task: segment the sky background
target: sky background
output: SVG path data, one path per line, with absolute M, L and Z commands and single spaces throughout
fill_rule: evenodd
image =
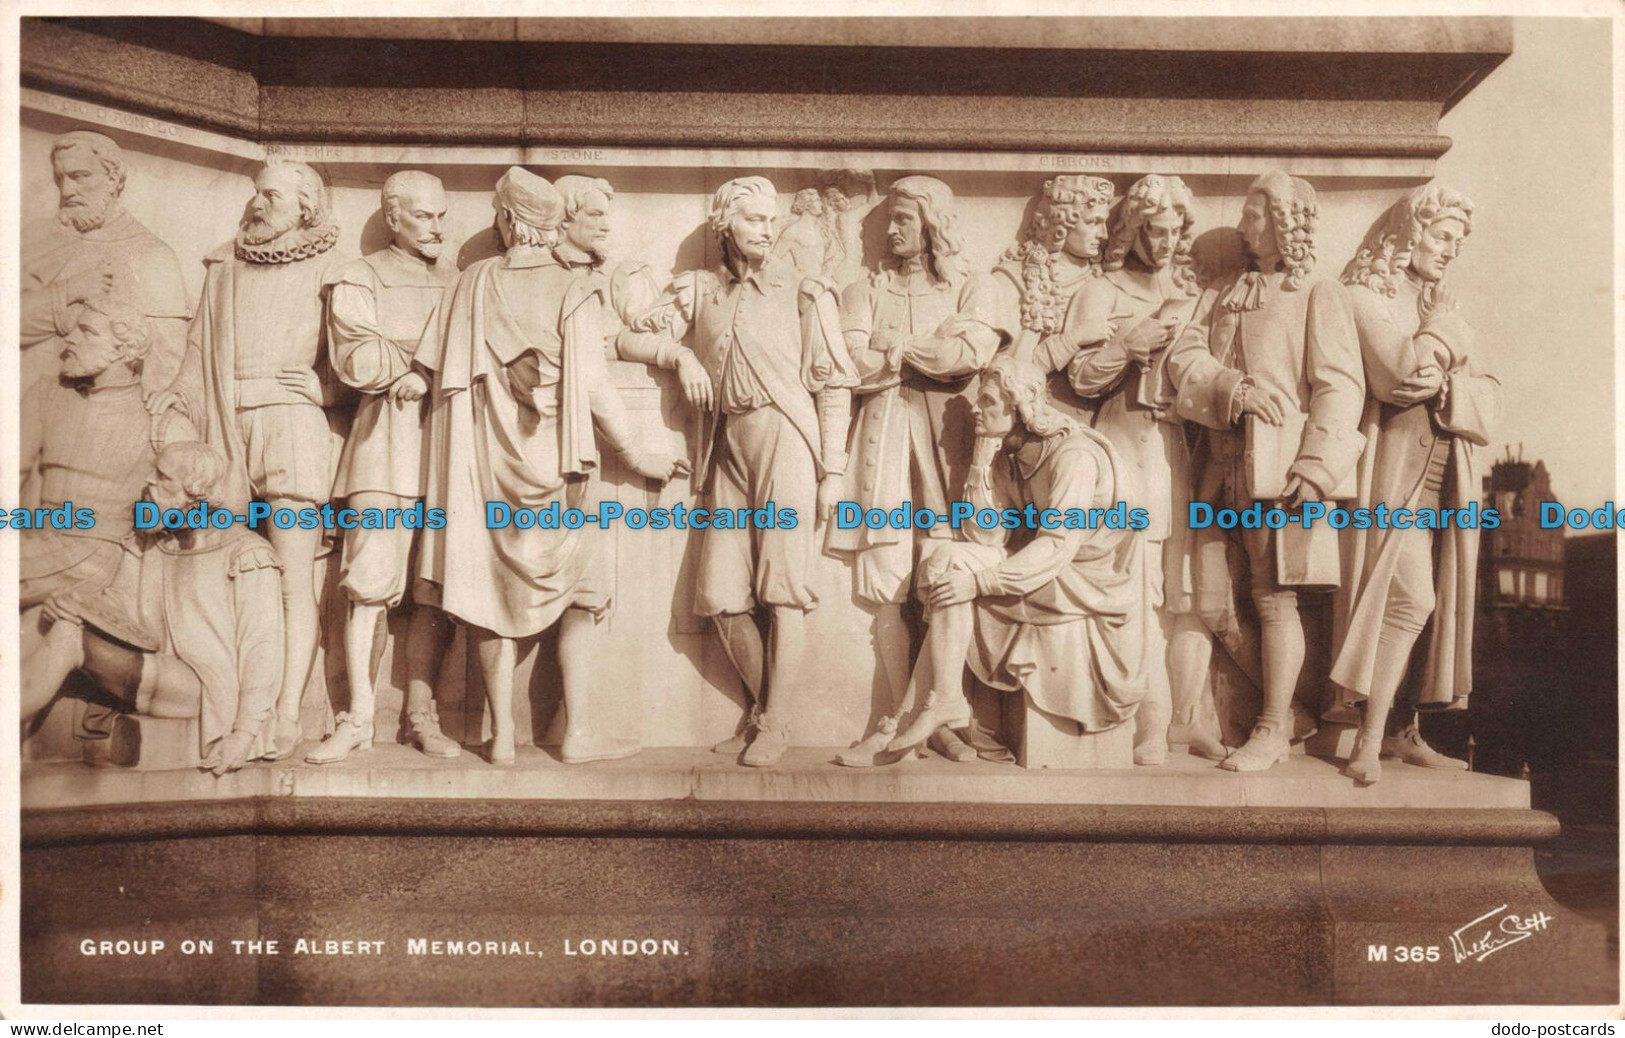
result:
M 1613 244 L 1613 131 L 1610 23 L 1604 19 L 1516 19 L 1514 53 L 1441 120 L 1441 129 L 1455 144 L 1437 163 L 1437 179 L 1467 193 L 1477 205 L 1472 234 L 1448 278 L 1479 335 L 1480 356 L 1505 387 L 1499 435 L 1483 456 L 1496 460 L 1521 444 L 1525 460 L 1543 459 L 1552 474 L 1553 495 L 1566 504 L 1592 506 L 1615 498 L 1615 349 L 1611 296 L 1615 264 Z

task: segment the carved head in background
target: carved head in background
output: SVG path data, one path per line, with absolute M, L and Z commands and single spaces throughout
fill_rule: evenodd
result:
M 307 164 L 280 157 L 271 157 L 255 178 L 255 193 L 247 205 L 239 227 L 241 240 L 248 245 L 259 245 L 274 241 L 297 230 L 325 227 L 332 221 L 332 211 L 325 184 L 320 175 Z
M 962 253 L 962 242 L 958 231 L 954 196 L 950 186 L 937 178 L 921 175 L 911 175 L 896 180 L 889 188 L 887 239 L 891 254 L 898 259 L 906 261 L 921 257 L 931 278 L 938 281 L 958 282 L 968 274 L 968 264 Z
M 1029 232 L 1030 239 L 1039 242 L 1050 253 L 1064 252 L 1080 260 L 1099 260 L 1107 235 L 1107 222 L 1116 193 L 1111 181 L 1091 175 L 1065 174 L 1045 182 L 1040 201 L 1034 213 Z
M 497 183 L 492 203 L 496 211 L 495 221 L 505 250 L 520 247 L 550 248 L 557 244 L 565 210 L 564 199 L 554 186 L 545 179 L 517 166 L 510 168 Z
M 1407 272 L 1422 282 L 1431 283 L 1441 280 L 1471 232 L 1474 203 L 1463 194 L 1440 184 L 1429 184 L 1408 191 L 1373 224 L 1356 255 L 1345 268 L 1341 280 L 1346 284 L 1364 286 L 1392 298 Z
M 70 379 L 94 379 L 113 368 L 123 366 L 131 378 L 138 376 L 150 347 L 153 330 L 150 319 L 138 308 L 119 298 L 101 296 L 88 301 L 78 311 L 74 326 L 64 338 L 64 346 L 61 352 L 61 376 Z
M 792 215 L 810 214 L 815 217 L 823 216 L 825 206 L 817 188 L 806 188 L 797 191 L 792 201 L 791 210 Z
M 1192 293 L 1196 287 L 1191 271 L 1191 254 L 1194 238 L 1193 196 L 1180 177 L 1151 174 L 1136 181 L 1124 195 L 1102 264 L 1105 270 L 1120 270 L 1131 256 L 1148 271 L 1169 270 L 1176 285 Z
M 1265 274 L 1281 268 L 1286 274 L 1281 287 L 1290 290 L 1298 288 L 1313 269 L 1315 263 L 1314 242 L 1318 213 L 1315 191 L 1308 182 L 1276 169 L 1260 176 L 1250 185 L 1237 230 L 1241 233 L 1253 264 Z
M 201 441 L 182 441 L 165 446 L 157 455 L 153 472 L 145 487 L 144 497 L 162 510 L 175 509 L 187 510 L 211 498 L 215 489 L 226 470 L 226 458 L 217 448 Z
M 399 248 L 432 264 L 441 256 L 444 244 L 443 224 L 446 216 L 447 204 L 443 185 L 440 179 L 426 172 L 415 170 L 404 170 L 392 174 L 384 183 L 381 194 L 381 205 L 385 221 L 392 234 L 393 243 Z
M 1076 427 L 1072 421 L 1049 402 L 1046 376 L 1037 366 L 1008 352 L 1001 352 L 982 374 L 975 406 L 975 431 L 978 436 L 1012 437 L 1022 429 L 1034 436 L 1045 438 L 1072 431 Z
M 771 182 L 759 175 L 733 179 L 719 187 L 710 204 L 707 221 L 709 227 L 720 239 L 724 264 L 735 273 L 741 273 L 748 267 L 758 267 L 764 262 L 773 244 L 773 224 L 777 209 L 777 192 Z
M 607 248 L 610 231 L 609 208 L 615 191 L 608 181 L 602 178 L 566 174 L 556 180 L 554 186 L 564 200 L 564 215 L 561 230 L 564 238 L 578 249 L 591 255 L 599 263 L 607 257 Z
M 53 176 L 59 192 L 58 221 L 82 233 L 101 227 L 116 204 L 125 185 L 125 168 L 121 147 L 110 138 L 92 131 L 74 130 L 54 139 L 51 151 Z

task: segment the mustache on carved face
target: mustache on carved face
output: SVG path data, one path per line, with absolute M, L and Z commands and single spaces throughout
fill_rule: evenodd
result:
M 295 228 L 300 221 L 297 215 L 278 220 L 249 211 L 240 223 L 239 228 L 245 241 L 250 244 L 260 244 L 280 236 Z

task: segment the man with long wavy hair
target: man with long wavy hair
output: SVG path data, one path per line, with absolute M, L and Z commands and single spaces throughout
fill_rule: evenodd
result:
M 1151 766 L 1165 762 L 1169 742 L 1184 744 L 1200 756 L 1221 760 L 1225 753 L 1208 711 L 1200 710 L 1211 659 L 1212 637 L 1195 613 L 1190 570 L 1189 529 L 1183 518 L 1190 495 L 1191 464 L 1182 421 L 1174 409 L 1173 388 L 1167 373 L 1167 346 L 1193 311 L 1198 289 L 1190 267 L 1194 220 L 1191 192 L 1179 177 L 1150 174 L 1135 182 L 1125 194 L 1105 249 L 1102 277 L 1090 280 L 1072 300 L 1062 329 L 1041 344 L 1046 367 L 1065 368 L 1070 385 L 1081 398 L 1099 402 L 1093 426 L 1116 446 L 1136 482 L 1133 501 L 1149 511 L 1144 591 L 1151 690 L 1136 719 L 1135 763 Z
M 850 284 L 842 295 L 841 316 L 844 336 L 862 380 L 855 392 L 860 397 L 844 499 L 889 512 L 912 500 L 914 507 L 943 514 L 966 476 L 974 438 L 970 414 L 978 375 L 1012 331 L 1000 326 L 998 302 L 988 276 L 968 274 L 958 229 L 952 189 L 936 177 L 913 175 L 895 181 L 888 191 L 888 260 L 869 279 Z M 851 765 L 869 764 L 895 732 L 895 718 L 904 701 L 909 675 L 911 637 L 903 613 L 917 564 L 953 538 L 946 526 L 918 535 L 912 526 L 905 529 L 831 529 L 828 551 L 853 557 L 858 600 L 875 609 L 875 640 L 890 704 L 875 733 L 836 759 Z M 950 752 L 967 759 L 975 755 L 965 746 L 944 744 Z
M 1168 351 L 1178 416 L 1206 427 L 1205 443 L 1198 448 L 1194 500 L 1220 508 L 1247 508 L 1260 498 L 1249 471 L 1244 419 L 1262 424 L 1252 431 L 1264 442 L 1273 428 L 1304 428 L 1280 490 L 1262 488 L 1271 503 L 1295 509 L 1303 502 L 1330 499 L 1352 475 L 1364 440 L 1357 428 L 1365 396 L 1358 342 L 1347 290 L 1338 282 L 1313 275 L 1317 204 L 1311 184 L 1273 170 L 1251 184 L 1238 225 L 1250 263 L 1203 292 L 1192 320 Z M 1262 771 L 1287 757 L 1291 738 L 1291 703 L 1305 658 L 1305 637 L 1298 592 L 1328 589 L 1321 574 L 1292 564 L 1305 545 L 1298 539 L 1326 530 L 1206 529 L 1195 530 L 1194 586 L 1197 612 L 1244 673 L 1263 688 L 1263 707 L 1248 741 L 1221 764 L 1233 771 Z M 1236 582 L 1246 578 L 1259 630 L 1238 609 Z
M 1055 510 L 1067 520 L 1052 528 L 1041 521 L 1032 532 L 967 523 L 968 542 L 949 542 L 922 564 L 920 580 L 926 590 L 929 630 L 914 681 L 927 692 L 923 703 L 887 749 L 893 754 L 914 750 L 941 726 L 961 732 L 972 725 L 971 707 L 961 685 L 964 666 L 994 689 L 1021 693 L 1027 705 L 1058 726 L 1084 734 L 1102 732 L 1131 720 L 1146 691 L 1140 573 L 1144 540 L 1136 529 L 1088 528 L 1077 518 L 1091 508 L 1110 508 L 1120 494 L 1122 462 L 1106 438 L 1062 414 L 1048 402 L 1044 374 L 1029 362 L 1001 353 L 982 374 L 975 411 L 976 444 L 965 486 L 965 500 L 978 510 Z
M 1480 477 L 1472 448 L 1486 446 L 1499 402 L 1500 383 L 1476 364 L 1474 334 L 1441 281 L 1471 230 L 1474 206 L 1460 193 L 1432 183 L 1408 192 L 1382 216 L 1342 275 L 1351 297 L 1369 393 L 1362 427 L 1369 443 L 1361 460 L 1358 505 L 1413 509 L 1463 508 L 1477 499 Z M 1436 752 L 1423 741 L 1417 723 L 1418 708 L 1464 709 L 1472 686 L 1471 661 L 1479 530 L 1455 525 L 1436 536 L 1432 529 L 1347 530 L 1346 582 L 1338 600 L 1333 678 L 1343 700 L 1363 700 L 1363 719 L 1347 773 L 1363 785 L 1378 781 L 1382 755 L 1425 767 L 1460 771 L 1467 763 Z M 1434 621 L 1421 686 L 1402 685 L 1416 641 L 1431 616 Z

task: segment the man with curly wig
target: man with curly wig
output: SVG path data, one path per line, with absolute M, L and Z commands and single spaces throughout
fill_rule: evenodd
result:
M 1474 335 L 1441 281 L 1471 230 L 1473 203 L 1458 192 L 1434 184 L 1408 192 L 1382 216 L 1342 275 L 1351 298 L 1369 392 L 1362 428 L 1369 442 L 1360 464 L 1358 505 L 1413 509 L 1463 508 L 1476 500 L 1481 479 L 1472 448 L 1488 445 L 1501 385 L 1476 364 Z M 1470 692 L 1478 529 L 1453 526 L 1436 535 L 1432 529 L 1348 530 L 1345 586 L 1338 599 L 1336 649 L 1332 674 L 1343 700 L 1364 700 L 1364 716 L 1347 772 L 1362 785 L 1380 778 L 1380 756 L 1394 757 L 1413 765 L 1451 770 L 1466 769 L 1466 763 L 1434 751 L 1422 739 L 1417 722 L 1417 708 L 1464 709 Z M 1432 615 L 1434 620 L 1421 687 L 1402 686 L 1417 639 Z
M 993 272 L 1006 322 L 1019 329 L 1013 349 L 1016 355 L 1032 361 L 1047 372 L 1064 368 L 1070 352 L 1056 360 L 1070 302 L 1091 280 L 1099 277 L 1108 230 L 1108 218 L 1117 193 L 1113 182 L 1093 175 L 1065 174 L 1046 181 L 1028 227 L 1019 242 L 1005 251 Z M 1057 401 L 1071 415 L 1082 418 L 1086 410 L 1065 387 L 1057 387 Z
M 1040 343 L 1041 367 L 1066 369 L 1069 383 L 1081 398 L 1100 402 L 1093 426 L 1112 442 L 1135 480 L 1133 502 L 1148 509 L 1145 600 L 1151 690 L 1136 719 L 1135 763 L 1151 766 L 1165 762 L 1169 741 L 1188 745 L 1198 755 L 1220 760 L 1225 754 L 1207 712 L 1199 711 L 1211 660 L 1211 635 L 1195 613 L 1190 574 L 1189 529 L 1183 518 L 1190 495 L 1190 458 L 1166 363 L 1167 347 L 1193 309 L 1198 289 L 1190 268 L 1194 221 L 1191 192 L 1179 177 L 1152 174 L 1135 182 L 1126 193 L 1106 248 L 1102 277 L 1089 280 L 1071 301 L 1062 329 Z
M 890 753 L 907 753 L 941 727 L 964 731 L 972 724 L 971 705 L 963 693 L 962 676 L 966 663 L 981 681 L 996 689 L 1022 693 L 1028 705 L 1061 728 L 1084 734 L 1105 731 L 1131 720 L 1146 691 L 1141 572 L 1144 541 L 1138 530 L 1087 527 L 1076 510 L 1111 507 L 1120 493 L 1123 465 L 1107 438 L 1062 414 L 1047 401 L 1044 374 L 1029 362 L 1001 353 L 982 374 L 975 412 L 976 440 L 964 496 L 977 510 L 1057 510 L 1064 519 L 1059 526 L 1017 531 L 968 523 L 969 542 L 948 543 L 921 566 L 930 627 L 914 681 L 928 692 L 917 713 L 889 745 Z
M 952 189 L 936 177 L 916 175 L 899 178 L 889 189 L 888 261 L 868 279 L 851 284 L 842 295 L 841 316 L 844 336 L 862 381 L 856 390 L 860 400 L 844 499 L 890 512 L 906 503 L 944 515 L 965 479 L 974 438 L 970 414 L 978 374 L 1012 333 L 1002 323 L 990 276 L 969 274 L 961 246 Z M 903 613 L 917 562 L 951 541 L 952 533 L 945 525 L 918 534 L 912 526 L 905 529 L 831 529 L 827 550 L 854 558 L 857 597 L 876 610 L 875 641 L 892 708 L 869 739 L 837 758 L 846 764 L 869 764 L 895 732 L 895 718 L 908 686 L 911 638 Z M 956 739 L 946 747 L 962 759 L 976 756 Z
M 1221 508 L 1243 509 L 1258 501 L 1247 462 L 1248 440 L 1268 441 L 1270 428 L 1252 428 L 1244 435 L 1243 420 L 1302 433 L 1280 489 L 1262 503 L 1295 509 L 1303 502 L 1330 499 L 1352 475 L 1364 440 L 1358 428 L 1365 397 L 1357 336 L 1347 290 L 1338 282 L 1313 275 L 1317 209 L 1314 189 L 1304 181 L 1273 170 L 1251 184 L 1238 226 L 1249 256 L 1248 268 L 1231 274 L 1202 293 L 1192 321 L 1170 349 L 1168 362 L 1179 416 L 1207 429 L 1197 457 L 1193 500 Z M 1262 771 L 1287 757 L 1291 737 L 1291 703 L 1305 658 L 1304 626 L 1299 611 L 1298 592 L 1324 590 L 1337 581 L 1298 563 L 1309 549 L 1304 540 L 1329 530 L 1209 528 L 1194 531 L 1193 577 L 1197 611 L 1243 672 L 1263 688 L 1263 707 L 1247 743 L 1224 760 L 1222 767 L 1238 771 Z M 1247 580 L 1260 631 L 1238 609 L 1236 582 Z

